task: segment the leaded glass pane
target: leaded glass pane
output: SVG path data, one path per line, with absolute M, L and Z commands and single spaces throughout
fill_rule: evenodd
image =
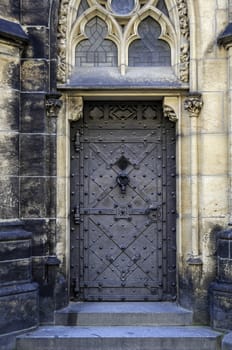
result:
M 156 7 L 168 17 L 169 17 L 169 13 L 165 2 L 164 0 L 159 0 L 157 5 Z
M 135 5 L 135 0 L 112 0 L 111 3 L 111 7 L 114 12 L 121 15 L 125 15 L 131 12 L 133 9 Z
M 85 32 L 89 40 L 85 40 L 79 43 L 76 48 L 76 66 L 81 67 L 113 67 L 118 65 L 117 58 L 118 54 L 116 45 L 112 41 L 104 38 L 107 36 L 108 30 L 107 25 L 98 17 L 96 17 L 87 23 L 86 27 Z
M 159 38 L 161 32 L 160 25 L 152 18 L 148 16 L 139 26 L 139 30 L 138 30 L 140 38 L 132 43 L 129 48 L 129 66 L 165 66 L 171 66 L 171 53 L 170 46 L 165 42 Z
M 78 17 L 88 9 L 89 7 L 87 0 L 81 0 L 80 4 L 78 9 L 77 16 Z

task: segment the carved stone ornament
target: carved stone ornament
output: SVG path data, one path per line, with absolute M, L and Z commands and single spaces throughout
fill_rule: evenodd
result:
M 186 0 L 176 0 L 177 2 L 177 6 L 179 17 L 180 29 L 181 35 L 181 39 L 180 60 L 180 80 L 183 82 L 188 83 L 189 81 L 189 75 L 190 53 L 190 44 L 189 39 L 190 31 L 189 26 L 188 9 Z
M 178 121 L 178 117 L 177 117 L 176 113 L 173 108 L 167 105 L 164 105 L 163 108 L 164 117 L 168 118 L 169 120 L 173 122 L 177 122 Z
M 184 109 L 189 112 L 190 117 L 198 117 L 200 113 L 203 106 L 203 103 L 201 95 L 191 95 L 185 99 L 184 104 Z
M 57 77 L 58 81 L 62 83 L 65 83 L 66 77 L 66 66 L 67 68 L 66 59 L 66 39 L 67 25 L 67 21 L 69 6 L 69 0 L 61 0 L 60 7 L 59 17 L 58 28 L 58 32 L 57 36 L 58 40 L 58 58 Z
M 69 72 L 72 63 L 68 61 L 67 55 L 69 43 L 68 42 L 68 24 L 70 21 L 69 11 L 71 14 L 72 8 L 75 8 L 74 3 L 69 0 L 61 0 L 60 4 L 57 39 L 58 37 L 58 55 L 57 78 L 58 82 L 62 84 L 66 83 Z M 180 50 L 179 55 L 180 59 L 179 64 L 179 78 L 184 83 L 188 83 L 189 81 L 190 46 L 189 35 L 190 34 L 188 12 L 187 0 L 175 0 L 176 2 L 177 16 L 179 17 L 180 39 Z M 111 35 L 116 35 L 115 29 L 120 27 L 115 24 L 117 20 L 107 6 L 106 1 L 88 0 L 90 5 L 95 12 L 102 12 L 104 16 L 110 24 L 109 28 L 113 27 Z M 151 8 L 156 7 L 152 5 L 158 3 L 154 0 L 150 0 Z M 141 13 L 144 11 L 143 2 L 145 1 L 141 1 Z M 83 12 L 83 23 L 86 23 L 86 17 Z M 139 17 L 136 6 L 135 17 Z M 114 41 L 122 40 L 118 36 Z M 140 1 L 137 1 L 138 9 Z M 163 18 L 161 15 L 160 22 Z M 113 18 L 111 22 L 111 17 Z
M 74 96 L 70 96 L 72 97 L 69 97 L 69 120 L 72 121 L 77 121 L 81 119 L 82 119 L 83 115 L 83 98 L 79 96 L 78 97 Z
M 46 94 L 46 107 L 47 117 L 57 117 L 59 113 L 60 109 L 62 106 L 62 101 L 60 100 L 61 94 L 56 93 Z

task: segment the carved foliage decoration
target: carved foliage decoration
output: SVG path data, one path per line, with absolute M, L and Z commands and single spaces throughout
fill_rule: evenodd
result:
M 161 3 L 157 0 L 151 0 L 145 1 L 141 0 L 127 1 L 128 5 L 126 9 L 124 5 L 125 1 L 119 2 L 110 0 L 106 1 L 100 0 L 84 0 L 89 7 L 87 10 L 79 11 L 79 13 L 83 19 L 83 23 L 86 23 L 86 18 L 94 18 L 89 14 L 93 11 L 102 13 L 102 15 L 106 20 L 106 22 L 112 20 L 112 23 L 116 23 L 114 28 L 118 28 L 125 25 L 125 23 L 133 23 L 133 16 L 135 17 L 137 22 L 146 18 L 142 15 L 147 12 L 150 16 L 153 13 L 161 13 L 162 6 L 157 7 Z M 78 8 L 81 2 L 80 0 L 61 0 L 60 7 L 58 29 L 58 59 L 57 78 L 59 83 L 65 83 L 69 72 L 70 58 L 67 57 L 67 48 L 69 44 L 69 36 L 73 26 L 73 9 L 76 9 L 76 17 L 78 13 Z M 180 61 L 179 76 L 181 81 L 188 84 L 189 78 L 190 47 L 189 40 L 189 25 L 187 0 L 175 0 L 176 2 L 177 15 L 179 22 L 179 30 L 180 36 L 178 45 L 180 52 L 178 56 Z M 169 39 L 176 46 L 175 39 L 173 42 L 171 37 L 168 38 L 168 31 L 174 33 L 171 28 L 171 24 L 165 10 L 159 20 L 163 23 L 161 37 L 169 43 Z M 123 34 L 120 34 L 118 38 L 118 44 L 123 53 L 124 48 L 128 47 L 128 43 L 123 41 Z M 173 2 L 166 0 L 165 2 L 169 8 L 173 8 Z M 125 62 L 121 62 L 121 67 L 127 63 Z M 132 41 L 128 35 L 126 40 Z M 133 39 L 134 34 L 130 31 Z M 141 16 L 137 14 L 141 12 Z M 122 57 L 121 53 L 118 57 Z M 170 24 L 168 29 L 168 23 Z
M 66 62 L 66 46 L 67 20 L 69 8 L 69 0 L 61 0 L 60 7 L 59 15 L 58 30 L 57 39 L 58 37 L 58 61 L 57 74 L 57 78 L 59 82 L 64 83 L 66 79 L 66 71 L 67 67 Z
M 202 98 L 200 94 L 194 94 L 196 95 L 191 95 L 186 98 L 184 102 L 184 106 L 185 110 L 189 112 L 190 117 L 198 117 L 200 113 L 203 106 L 203 103 Z
M 177 2 L 177 6 L 178 10 L 180 27 L 181 37 L 180 59 L 180 80 L 183 82 L 187 83 L 189 80 L 189 75 L 190 53 L 190 48 L 189 35 L 190 33 L 189 26 L 188 9 L 186 0 L 176 0 Z

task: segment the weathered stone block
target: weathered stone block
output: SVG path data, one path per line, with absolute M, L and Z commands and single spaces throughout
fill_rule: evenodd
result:
M 222 216 L 226 212 L 228 203 L 227 202 L 227 197 L 226 195 L 228 190 L 226 178 L 226 175 L 222 176 L 218 176 L 201 176 L 200 181 L 201 190 L 200 195 L 200 208 L 202 217 L 217 217 Z
M 9 219 L 16 218 L 18 217 L 19 205 L 19 182 L 18 177 L 11 177 L 3 176 L 5 177 L 0 177 L 0 204 L 1 202 L 0 211 L 0 215 L 1 219 Z
M 0 54 L 0 63 L 1 67 L 0 74 L 0 87 L 5 87 L 7 86 L 15 89 L 19 89 L 20 85 L 19 80 L 19 59 L 17 58 L 7 57 L 4 55 Z
M 36 1 L 26 0 L 22 0 L 21 3 L 21 14 L 22 22 L 23 24 L 38 25 L 46 25 L 48 26 L 49 15 L 49 11 L 50 3 L 46 0 Z
M 45 61 L 37 60 L 39 61 L 33 60 L 24 60 L 26 61 L 22 61 L 21 78 L 21 87 L 23 91 L 47 91 L 48 89 L 48 80 L 49 74 L 48 63 Z
M 38 218 L 52 217 L 55 213 L 55 186 L 54 182 L 51 178 L 45 177 L 41 178 L 23 177 L 20 180 L 21 204 L 20 213 L 22 217 L 27 218 L 33 218 L 31 217 Z
M 17 176 L 18 174 L 18 135 L 14 133 L 10 134 L 1 133 L 0 136 L 0 176 Z
M 33 93 L 27 94 L 29 93 L 22 93 L 21 96 L 21 118 L 20 131 L 23 133 L 42 133 L 46 131 L 46 124 L 45 105 L 45 101 L 44 94 Z
M 34 220 L 26 220 L 24 221 L 25 225 L 25 229 L 29 231 L 33 231 L 32 242 L 32 255 L 35 256 L 45 256 L 50 254 L 54 254 L 55 249 L 56 235 L 56 220 L 54 219 L 45 220 L 43 219 L 36 219 L 38 220 L 32 219 Z M 37 278 L 34 274 L 34 276 L 37 281 Z
M 229 247 L 230 249 L 230 241 L 228 240 L 219 239 L 217 245 L 217 253 L 219 258 L 221 259 L 225 258 L 229 258 L 230 256 Z
M 218 275 L 220 279 L 220 281 L 225 282 L 231 283 L 232 281 L 232 260 L 230 259 L 218 259 Z
M 56 159 L 55 154 L 55 136 L 36 135 L 30 134 L 32 135 L 20 135 L 20 174 L 24 176 L 49 176 L 54 175 Z
M 199 119 L 200 129 L 201 133 L 210 133 L 214 134 L 219 133 L 224 133 L 226 130 L 226 122 L 225 117 L 226 119 L 224 108 L 224 91 L 222 92 L 204 92 L 203 96 L 204 104 L 204 113 L 201 114 L 201 118 Z M 215 116 L 215 111 L 217 111 L 217 119 Z
M 5 17 L 12 17 L 18 20 L 20 16 L 20 0 L 1 0 L 0 5 L 0 14 L 4 14 Z
M 0 262 L 0 285 L 2 284 L 3 285 L 8 284 L 6 285 L 14 284 L 20 282 L 30 281 L 31 279 L 31 264 L 30 259 L 26 259 L 14 260 L 8 261 L 4 261 Z
M 232 297 L 231 299 L 232 291 L 232 286 L 231 284 L 221 283 L 213 283 L 210 288 L 210 305 L 211 323 L 212 327 L 218 329 L 232 329 Z
M 19 92 L 4 88 L 0 88 L 0 111 L 1 109 L 0 118 L 0 127 L 1 131 L 18 131 L 19 125 Z
M 232 332 L 231 332 L 226 335 L 225 336 L 223 339 L 222 344 L 222 350 L 231 350 L 232 348 Z
M 31 282 L 31 234 L 23 230 L 20 226 L 14 225 L 4 226 L 4 223 L 0 227 L 0 285 L 10 285 L 14 284 L 18 282 Z M 12 230 L 8 231 L 9 227 Z
M 30 328 L 38 325 L 38 297 L 37 284 L 28 283 L 10 287 L 0 288 L 0 328 L 2 334 Z
M 2 241 L 1 238 L 1 233 L 0 235 L 0 262 L 2 262 L 6 260 L 11 260 L 26 259 L 30 258 L 31 254 L 31 240 L 27 239 L 28 240 L 12 240 L 12 241 L 5 239 L 7 240 Z
M 25 49 L 23 55 L 24 58 L 43 58 L 48 59 L 49 57 L 49 33 L 47 28 L 43 26 L 30 27 L 30 25 L 27 29 L 27 32 L 29 36 L 29 44 Z
M 42 135 L 27 135 L 23 134 L 25 135 L 20 135 L 20 174 L 23 176 L 44 176 L 46 173 L 46 161 L 45 157 L 46 153 L 46 137 Z
M 199 152 L 200 163 L 201 165 L 200 171 L 202 175 L 225 175 L 227 171 L 227 157 L 225 156 L 227 153 L 227 148 L 228 148 L 226 136 L 225 134 L 211 134 L 205 133 L 200 135 L 201 148 L 201 152 Z M 220 147 L 217 146 L 220 145 Z

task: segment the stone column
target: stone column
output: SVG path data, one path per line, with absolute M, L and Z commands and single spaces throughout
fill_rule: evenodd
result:
M 229 208 L 229 222 L 228 222 L 231 227 L 232 223 L 232 22 L 230 23 L 229 23 L 225 30 L 218 39 L 218 44 L 222 46 L 227 50 L 228 62 L 228 76 L 229 74 L 228 83 L 228 158 L 229 172 L 228 170 L 229 178 L 229 204 L 228 202 Z M 232 4 L 230 0 L 230 2 L 232 8 Z
M 211 284 L 210 292 L 210 309 L 211 323 L 213 327 L 221 329 L 232 329 L 232 301 L 231 297 L 232 293 L 232 230 L 226 230 L 219 233 L 217 239 L 217 281 Z M 228 162 L 229 186 L 228 190 L 229 196 L 228 206 L 229 210 L 229 220 L 228 224 L 232 227 L 232 22 L 227 25 L 225 30 L 218 39 L 218 44 L 222 46 L 227 50 L 228 64 L 228 76 L 229 74 L 228 83 Z M 232 0 L 229 0 L 229 20 L 232 21 Z
M 20 58 L 22 49 L 27 40 L 27 36 L 24 32 L 19 24 L 2 19 L 0 19 L 0 111 L 0 162 L 0 200 L 1 204 L 0 209 L 0 217 L 2 220 L 17 219 L 19 216 L 19 154 L 18 140 L 19 124 L 20 78 Z
M 19 140 L 20 118 L 20 61 L 22 50 L 29 39 L 19 23 L 6 20 L 1 18 L 0 21 L 0 204 L 0 310 L 0 348 L 8 349 L 15 348 L 15 337 L 21 332 L 32 328 L 38 326 L 39 321 L 38 316 L 38 285 L 32 282 L 32 263 L 31 259 L 32 241 L 32 234 L 24 230 L 24 226 L 19 220 Z M 10 8 L 4 0 L 0 5 L 0 10 Z M 15 4 L 15 12 L 17 7 Z
M 231 299 L 232 291 L 232 230 L 230 229 L 219 233 L 217 239 L 217 281 L 211 284 L 210 293 L 210 306 L 211 324 L 213 328 L 222 329 L 232 329 L 232 297 Z
M 203 104 L 200 94 L 193 93 L 186 98 L 184 105 L 185 110 L 188 112 L 191 119 L 191 152 L 190 156 L 191 162 L 191 187 L 192 225 L 192 249 L 191 256 L 188 262 L 190 264 L 197 264 L 197 265 L 202 263 L 200 255 L 199 238 L 199 195 L 198 176 L 199 170 L 198 140 L 198 117 L 202 108 Z

